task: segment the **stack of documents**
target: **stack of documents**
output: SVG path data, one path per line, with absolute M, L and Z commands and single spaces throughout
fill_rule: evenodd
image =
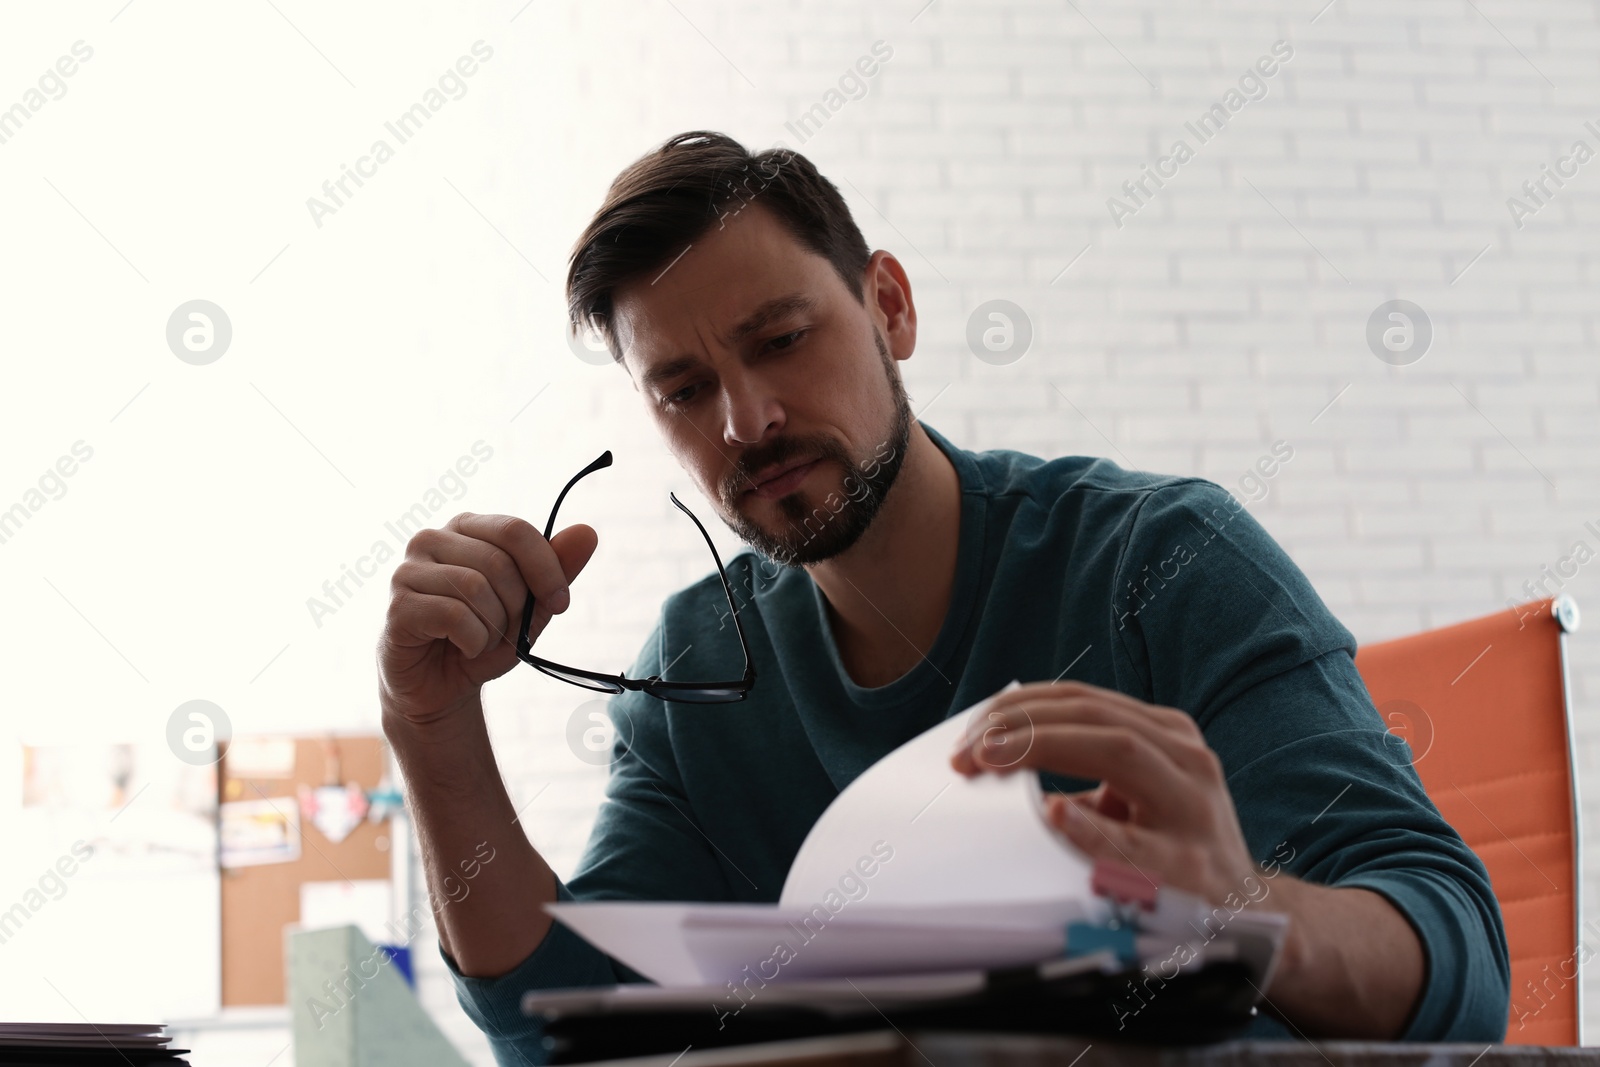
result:
M 136 1067 L 150 1067 L 188 1064 L 177 1054 L 188 1053 L 188 1049 L 171 1049 L 167 1047 L 170 1038 L 161 1024 L 0 1023 L 0 1064 L 9 1067 L 32 1067 L 36 1065 L 64 1065 L 132 1064 Z
M 803 843 L 776 904 L 607 901 L 549 903 L 548 912 L 595 946 L 656 984 L 528 992 L 522 1009 L 551 1019 L 621 1012 L 706 1011 L 707 1005 L 724 1023 L 739 1013 L 793 1009 L 831 1015 L 978 1002 L 1000 982 L 1013 989 L 1019 978 L 1054 985 L 1071 976 L 1099 975 L 1095 985 L 1077 979 L 1072 997 L 1103 996 L 1127 976 L 1160 968 L 1157 983 L 1226 962 L 1233 990 L 1244 990 L 1246 1015 L 1256 996 L 1250 989 L 1268 987 L 1287 917 L 1254 909 L 1220 913 L 1197 898 L 1134 878 L 1149 890 L 1138 907 L 1103 896 L 1103 872 L 1047 823 L 1039 776 L 1030 770 L 963 778 L 948 763 L 961 737 L 974 737 L 988 726 L 986 700 L 904 744 L 859 776 L 828 807 Z M 1168 993 L 1162 1010 L 1175 1010 L 1180 997 Z

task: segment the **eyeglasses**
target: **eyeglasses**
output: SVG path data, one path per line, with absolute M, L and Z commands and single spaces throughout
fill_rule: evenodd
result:
M 630 679 L 620 674 L 610 675 L 570 667 L 533 655 L 528 632 L 534 612 L 535 599 L 531 591 L 526 599 L 517 641 L 517 655 L 521 660 L 553 678 L 591 690 L 613 694 L 637 690 L 662 700 L 687 703 L 724 703 L 742 701 L 753 686 L 756 675 L 727 575 L 714 546 L 702 524 L 674 494 L 668 493 L 672 503 L 695 523 L 712 554 L 728 602 L 745 660 L 744 676 L 737 681 L 695 682 L 666 681 L 655 675 L 647 679 Z M 552 536 L 556 515 L 567 493 L 582 478 L 613 463 L 612 453 L 608 450 L 570 480 L 558 495 L 544 530 L 546 541 Z

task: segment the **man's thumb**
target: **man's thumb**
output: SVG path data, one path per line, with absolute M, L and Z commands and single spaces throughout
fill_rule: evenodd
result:
M 569 583 L 582 571 L 592 557 L 598 545 L 598 536 L 593 528 L 584 524 L 576 524 L 558 531 L 549 542 L 561 564 L 564 576 Z

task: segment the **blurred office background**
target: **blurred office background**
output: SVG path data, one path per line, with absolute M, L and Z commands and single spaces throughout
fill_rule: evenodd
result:
M 179 760 L 169 727 L 180 704 L 210 701 L 238 738 L 377 733 L 373 651 L 403 540 L 388 525 L 420 506 L 432 526 L 465 509 L 543 519 L 560 484 L 605 448 L 617 462 L 568 500 L 563 518 L 596 526 L 601 548 L 542 647 L 555 659 L 616 671 L 631 662 L 663 596 L 707 572 L 703 547 L 666 498 L 675 489 L 705 517 L 712 513 L 660 445 L 624 373 L 568 346 L 562 294 L 566 254 L 617 170 L 673 133 L 702 127 L 806 153 L 840 188 L 872 247 L 893 250 L 909 271 L 920 318 L 918 351 L 903 372 L 922 419 L 965 448 L 1109 456 L 1125 466 L 1212 478 L 1237 492 L 1362 642 L 1446 624 L 1559 591 L 1600 608 L 1600 378 L 1594 237 L 1600 202 L 1600 11 L 1593 4 L 1462 0 L 1157 4 L 1084 0 L 907 0 L 895 3 L 568 2 L 320 7 L 290 0 L 225 5 L 109 0 L 89 5 L 13 7 L 0 16 L 0 123 L 0 193 L 7 204 L 0 243 L 0 507 L 13 516 L 0 548 L 5 724 L 0 741 L 0 908 L 27 909 L 0 949 L 0 1004 L 10 1016 L 184 1018 L 193 1046 L 232 1063 L 290 1062 L 283 1009 L 219 1012 L 217 872 L 206 836 L 215 771 Z M 529 836 L 562 874 L 572 872 L 600 798 L 606 769 L 585 755 L 586 694 L 520 667 L 487 692 L 500 764 Z M 430 932 L 411 942 L 420 999 L 464 1055 L 489 1064 L 488 1048 L 456 1005 Z M 1571 645 L 1581 767 L 1593 829 L 1600 799 L 1595 711 L 1600 643 L 1582 630 Z M 1410 301 L 1427 350 L 1379 358 L 1368 322 L 1390 300 Z M 191 301 L 208 301 L 217 336 L 179 359 L 168 321 Z M 1025 351 L 976 349 L 994 302 L 1032 335 Z M 335 199 L 327 190 L 382 139 L 393 152 Z M 1228 121 L 1204 142 L 1187 125 L 1219 103 Z M 1279 441 L 1293 450 L 1268 478 L 1248 475 Z M 102 842 L 93 859 L 56 867 L 77 840 Z M 385 124 L 433 100 L 402 141 Z M 1182 138 L 1193 158 L 1162 164 Z

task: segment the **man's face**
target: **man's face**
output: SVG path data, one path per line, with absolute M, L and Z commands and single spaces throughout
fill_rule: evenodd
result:
M 882 332 L 887 320 L 878 298 L 877 256 L 867 270 L 865 306 L 858 302 L 827 260 L 802 247 L 758 201 L 703 234 L 675 262 L 615 290 L 613 325 L 629 374 L 673 454 L 740 538 L 781 564 L 817 563 L 850 548 L 869 525 L 902 464 L 909 439 L 911 410 Z M 910 351 L 902 329 L 900 347 Z

